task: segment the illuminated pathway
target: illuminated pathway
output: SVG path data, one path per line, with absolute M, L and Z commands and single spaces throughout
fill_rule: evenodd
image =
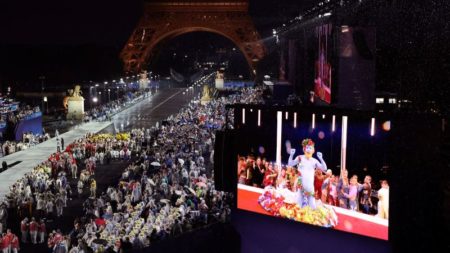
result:
M 144 99 L 136 104 L 115 115 L 110 122 L 93 122 L 85 123 L 76 127 L 65 133 L 60 135 L 64 140 L 66 146 L 78 138 L 83 137 L 86 133 L 101 132 L 99 131 L 113 132 L 114 130 L 123 131 L 131 130 L 133 128 L 149 128 L 158 122 L 165 119 L 170 115 L 175 113 L 198 94 L 200 88 L 192 89 L 187 93 L 185 88 L 167 88 L 159 91 L 154 95 Z M 56 138 L 52 138 L 29 149 L 15 153 L 0 159 L 0 164 L 5 160 L 9 166 L 14 163 L 18 163 L 0 174 L 0 200 L 9 192 L 9 187 L 40 163 L 48 158 L 54 152 L 56 152 Z

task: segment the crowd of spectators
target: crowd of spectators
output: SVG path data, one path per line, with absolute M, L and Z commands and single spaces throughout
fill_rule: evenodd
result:
M 22 141 L 6 141 L 2 143 L 1 144 L 1 152 L 0 157 L 9 155 L 20 151 L 25 150 L 33 146 L 48 140 L 50 137 L 48 133 L 46 134 L 34 134 L 30 132 L 29 133 L 25 133 L 24 132 Z
M 133 93 L 132 92 L 129 96 L 125 96 L 116 100 L 94 107 L 90 111 L 85 112 L 84 121 L 88 122 L 92 120 L 98 120 L 102 121 L 109 120 L 111 116 L 122 110 L 131 104 L 149 95 L 149 93 L 144 91 L 137 91 Z
M 64 209 L 72 198 L 85 198 L 83 206 L 84 215 L 75 219 L 73 230 L 66 234 L 60 230 L 52 231 L 47 238 L 48 247 L 54 252 L 117 252 L 143 248 L 156 241 L 185 232 L 212 222 L 226 221 L 230 213 L 232 196 L 228 193 L 214 190 L 213 151 L 215 136 L 215 130 L 223 127 L 225 123 L 225 105 L 232 103 L 261 103 L 261 90 L 246 88 L 237 94 L 212 100 L 204 106 L 198 101 L 193 101 L 178 113 L 148 129 L 135 129 L 128 133 L 113 135 L 104 134 L 88 135 L 67 146 L 66 150 L 54 154 L 13 185 L 0 211 L 1 230 L 6 230 L 6 215 L 1 215 L 8 210 L 17 210 L 21 221 L 21 236 L 23 243 L 38 243 L 36 233 L 41 233 L 38 227 L 33 226 L 37 232 L 31 230 L 31 221 L 45 225 L 45 220 L 50 220 L 63 215 Z M 102 192 L 98 192 L 95 176 L 96 166 L 109 163 L 114 159 L 125 161 L 128 165 L 123 171 L 120 181 L 112 185 Z M 77 180 L 77 189 L 72 189 L 69 180 Z

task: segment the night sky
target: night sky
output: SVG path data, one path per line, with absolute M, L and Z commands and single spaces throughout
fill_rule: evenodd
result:
M 143 0 L 112 1 L 102 0 L 89 1 L 85 0 L 71 1 L 42 0 L 44 1 L 4 1 L 0 6 L 0 89 L 4 89 L 7 85 L 24 85 L 30 89 L 37 86 L 39 75 L 45 75 L 49 86 L 73 85 L 74 82 L 99 81 L 116 78 L 121 74 L 122 68 L 118 55 L 142 14 Z M 356 22 L 369 20 L 378 27 L 377 36 L 377 84 L 379 88 L 401 93 L 424 102 L 435 99 L 442 105 L 447 105 L 450 65 L 450 1 L 440 0 L 421 1 L 417 0 L 363 0 L 377 4 L 372 12 L 356 14 Z M 270 36 L 272 28 L 279 26 L 291 18 L 312 6 L 318 0 L 250 0 L 250 13 L 262 37 Z M 160 54 L 161 66 L 169 64 L 163 61 L 174 51 L 178 51 L 182 54 L 191 53 L 210 46 L 223 47 L 232 47 L 227 40 L 218 36 L 194 34 L 175 39 L 162 48 Z M 206 39 L 196 47 L 188 43 L 183 43 L 183 38 L 190 40 Z M 206 50 L 206 54 L 214 54 L 216 47 L 210 52 Z
M 94 44 L 122 47 L 141 16 L 143 0 L 125 0 L 121 1 L 99 0 L 92 1 L 88 0 L 67 1 L 61 0 L 23 1 L 5 1 L 0 9 L 0 30 L 2 35 L 0 39 L 0 44 L 61 44 L 65 45 Z M 250 0 L 250 14 L 258 20 L 260 24 L 278 22 L 283 19 L 298 13 L 318 0 Z
M 3 3 L 0 12 L 0 62 L 0 86 L 14 85 L 19 83 L 31 89 L 35 86 L 39 76 L 45 75 L 49 86 L 71 85 L 75 82 L 85 82 L 90 80 L 99 81 L 116 78 L 122 71 L 122 66 L 118 56 L 123 47 L 143 13 L 143 0 L 114 1 L 98 0 L 93 1 L 83 0 L 75 1 L 45 0 L 43 1 L 10 1 Z M 249 10 L 259 31 L 263 34 L 270 34 L 272 28 L 283 23 L 291 16 L 297 15 L 304 8 L 311 5 L 315 0 L 281 0 L 251 0 Z M 167 52 L 177 50 L 182 54 L 215 45 L 218 49 L 224 46 L 230 48 L 229 41 L 221 37 L 208 34 L 204 36 L 198 34 L 184 38 L 207 41 L 193 49 L 191 44 L 178 42 L 183 38 L 176 38 L 160 50 Z M 168 63 L 155 61 L 166 66 Z M 213 50 L 206 53 L 214 53 L 217 49 Z M 160 59 L 169 58 L 163 55 Z

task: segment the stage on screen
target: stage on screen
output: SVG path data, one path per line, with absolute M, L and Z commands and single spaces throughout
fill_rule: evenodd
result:
M 237 208 L 276 217 L 386 240 L 388 239 L 389 207 L 389 137 L 391 122 L 379 115 L 340 113 L 332 113 L 330 109 L 320 113 L 242 108 L 236 111 L 235 124 L 240 136 L 236 149 L 238 153 L 236 169 L 237 183 Z

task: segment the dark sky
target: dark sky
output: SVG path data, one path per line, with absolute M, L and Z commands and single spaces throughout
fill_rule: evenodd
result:
M 122 47 L 138 21 L 142 13 L 143 0 L 124 0 L 120 1 L 102 0 L 44 0 L 38 1 L 20 0 L 2 2 L 0 10 L 0 44 L 26 44 L 30 45 L 45 44 L 60 44 L 65 45 L 88 44 L 95 44 Z M 250 0 L 250 13 L 262 26 L 269 22 L 278 21 L 291 15 L 299 13 L 299 11 L 317 0 Z
M 0 3 L 0 89 L 14 83 L 28 83 L 35 86 L 40 75 L 45 75 L 47 82 L 52 82 L 58 85 L 90 80 L 104 80 L 121 74 L 122 69 L 118 54 L 136 25 L 143 12 L 143 0 L 124 0 L 120 1 L 106 0 L 10 0 Z M 378 29 L 377 36 L 377 53 L 383 56 L 379 69 L 384 73 L 377 76 L 378 84 L 386 83 L 394 87 L 401 86 L 405 93 L 416 93 L 417 97 L 429 94 L 428 99 L 438 93 L 444 101 L 449 91 L 448 87 L 450 42 L 448 44 L 450 33 L 450 0 L 363 0 L 367 2 L 377 3 L 382 7 L 379 12 L 373 12 Z M 250 12 L 259 32 L 264 36 L 270 36 L 271 28 L 277 27 L 288 19 L 308 8 L 320 0 L 250 0 Z M 189 44 L 173 42 L 165 51 L 177 50 L 176 46 Z M 362 12 L 357 18 L 362 20 L 366 18 Z
M 92 43 L 96 44 L 113 45 L 120 46 L 124 44 L 124 34 L 130 34 L 134 26 L 138 20 L 142 11 L 142 0 L 136 0 L 116 1 L 96 0 L 92 1 L 86 0 L 69 1 L 63 0 L 58 0 L 28 1 L 20 0 L 18 1 L 10 1 L 3 3 L 0 9 L 0 22 L 1 32 L 0 43 L 5 44 L 27 44 L 31 45 L 44 44 L 59 44 L 68 45 Z
M 118 56 L 121 50 L 134 29 L 143 13 L 144 0 L 40 0 L 14 0 L 5 2 L 0 5 L 0 88 L 13 83 L 29 84 L 30 89 L 35 87 L 39 76 L 44 75 L 48 83 L 52 83 L 56 86 L 63 84 L 68 85 L 74 82 L 83 82 L 87 80 L 101 80 L 113 78 L 122 72 L 122 64 Z M 276 25 L 280 25 L 290 17 L 299 13 L 301 9 L 318 0 L 250 0 L 250 13 L 259 31 L 264 36 L 271 36 L 271 31 Z M 203 39 L 211 40 L 213 45 L 227 43 L 226 39 L 219 36 L 207 36 Z M 175 41 L 170 47 L 179 45 L 177 50 L 188 51 L 192 48 L 186 43 L 179 43 Z M 197 35 L 191 38 L 202 39 L 202 37 Z

